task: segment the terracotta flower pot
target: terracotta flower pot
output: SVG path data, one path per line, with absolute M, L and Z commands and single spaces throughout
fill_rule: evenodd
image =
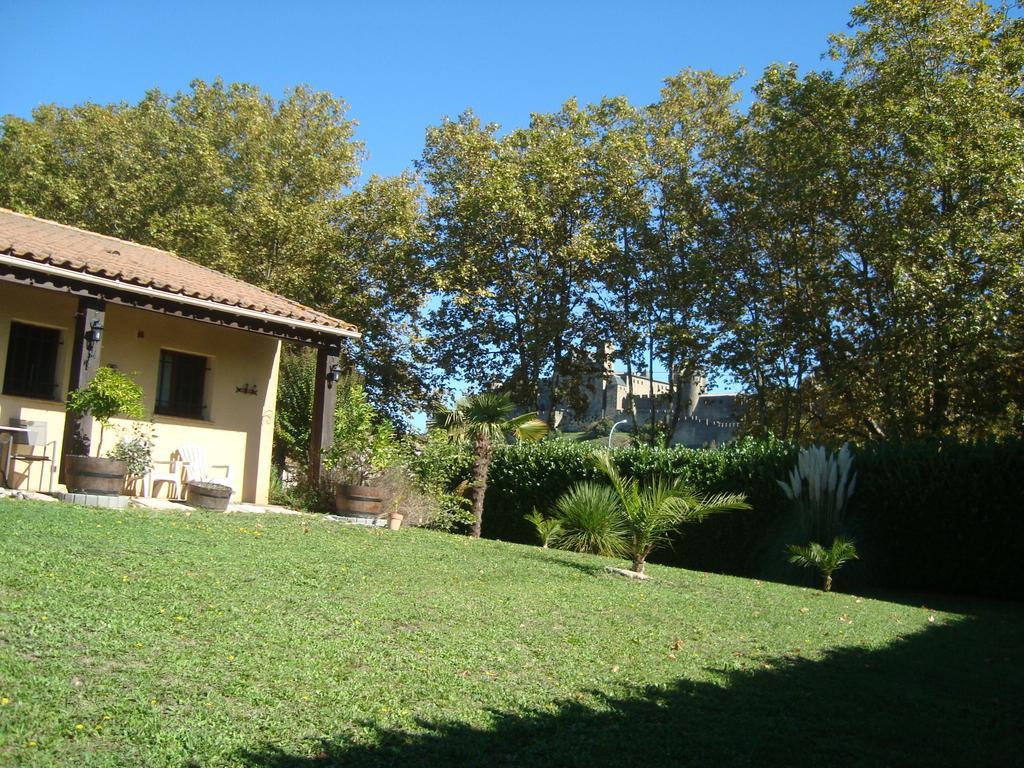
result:
M 388 521 L 388 526 L 390 530 L 395 531 L 399 530 L 405 515 L 393 511 L 389 516 Z

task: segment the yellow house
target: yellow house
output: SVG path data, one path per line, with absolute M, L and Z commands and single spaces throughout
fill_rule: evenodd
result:
M 28 421 L 46 438 L 40 450 L 52 458 L 39 469 L 16 462 L 7 483 L 19 488 L 51 487 L 60 491 L 60 458 L 71 450 L 77 433 L 91 440 L 94 454 L 100 425 L 64 413 L 68 392 L 88 383 L 100 366 L 112 366 L 133 376 L 142 388 L 155 428 L 154 459 L 167 460 L 181 445 L 200 445 L 212 464 L 231 465 L 236 500 L 264 503 L 268 500 L 278 367 L 282 341 L 299 342 L 319 349 L 311 462 L 318 471 L 320 451 L 329 444 L 333 429 L 334 389 L 342 340 L 360 335 L 354 326 L 165 251 L 0 209 L 0 431 Z M 113 445 L 113 437 L 104 437 L 103 452 Z

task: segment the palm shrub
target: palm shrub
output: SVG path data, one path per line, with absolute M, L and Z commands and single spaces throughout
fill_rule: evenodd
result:
M 824 547 L 817 542 L 813 541 L 806 545 L 793 545 L 789 546 L 790 562 L 800 567 L 813 568 L 819 571 L 823 578 L 823 591 L 827 592 L 831 590 L 833 572 L 850 560 L 859 558 L 853 542 L 837 536 L 829 547 Z
M 617 557 L 625 554 L 625 539 L 626 531 L 618 497 L 614 489 L 606 485 L 587 482 L 574 486 L 556 502 L 554 512 L 556 520 L 560 523 L 561 532 L 555 542 L 559 548 L 605 556 Z
M 833 572 L 850 560 L 858 558 L 854 542 L 841 535 L 843 516 L 856 485 L 856 475 L 852 470 L 853 459 L 849 446 L 844 444 L 838 452 L 832 453 L 822 446 L 811 446 L 800 451 L 796 464 L 785 481 L 777 482 L 796 509 L 802 528 L 810 540 L 807 545 L 789 545 L 790 562 L 800 567 L 817 569 L 823 577 L 823 591 L 830 591 Z M 832 541 L 827 547 L 820 542 Z
M 558 538 L 562 531 L 561 521 L 556 518 L 550 517 L 544 517 L 537 509 L 533 509 L 530 514 L 523 517 L 534 527 L 541 542 L 542 548 L 549 548 L 552 543 Z
M 505 393 L 486 392 L 463 398 L 454 408 L 440 411 L 434 418 L 434 423 L 456 437 L 470 441 L 474 449 L 473 480 L 471 487 L 473 516 L 471 536 L 478 539 L 481 533 L 488 474 L 495 443 L 503 443 L 508 435 L 518 440 L 541 440 L 549 431 L 548 424 L 538 418 L 536 412 L 513 416 L 515 405 Z
M 698 494 L 680 478 L 667 479 L 660 476 L 646 482 L 622 476 L 616 468 L 608 451 L 598 451 L 595 457 L 596 464 L 611 484 L 580 483 L 556 503 L 556 515 L 562 523 L 563 533 L 558 540 L 558 546 L 609 555 L 629 557 L 633 572 L 643 575 L 648 556 L 658 548 L 670 544 L 672 535 L 683 523 L 697 522 L 714 513 L 738 509 L 750 509 L 743 495 L 726 493 L 704 496 Z

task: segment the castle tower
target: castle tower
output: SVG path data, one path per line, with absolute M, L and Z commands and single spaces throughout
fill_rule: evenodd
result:
M 685 418 L 692 417 L 697 407 L 701 395 L 706 390 L 707 380 L 700 372 L 687 365 L 678 375 L 677 382 L 680 392 L 681 415 Z

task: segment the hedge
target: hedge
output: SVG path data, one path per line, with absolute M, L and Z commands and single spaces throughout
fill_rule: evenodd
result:
M 858 483 L 848 514 L 848 524 L 862 558 L 837 575 L 837 589 L 907 589 L 1024 598 L 1024 580 L 1019 565 L 1024 559 L 1024 440 L 983 443 L 927 442 L 908 444 L 872 443 L 854 452 Z M 754 510 L 714 516 L 697 525 L 686 526 L 672 548 L 652 559 L 688 568 L 799 583 L 812 583 L 810 575 L 785 563 L 784 545 L 797 541 L 790 506 L 776 483 L 794 463 L 798 447 L 777 441 L 740 440 L 717 451 L 636 447 L 612 451 L 619 469 L 635 476 L 678 474 L 702 492 L 735 491 L 746 493 Z M 535 544 L 535 532 L 523 518 L 533 507 L 546 512 L 574 482 L 600 478 L 592 460 L 593 446 L 564 441 L 504 446 L 496 451 L 490 472 L 483 531 L 485 537 Z

